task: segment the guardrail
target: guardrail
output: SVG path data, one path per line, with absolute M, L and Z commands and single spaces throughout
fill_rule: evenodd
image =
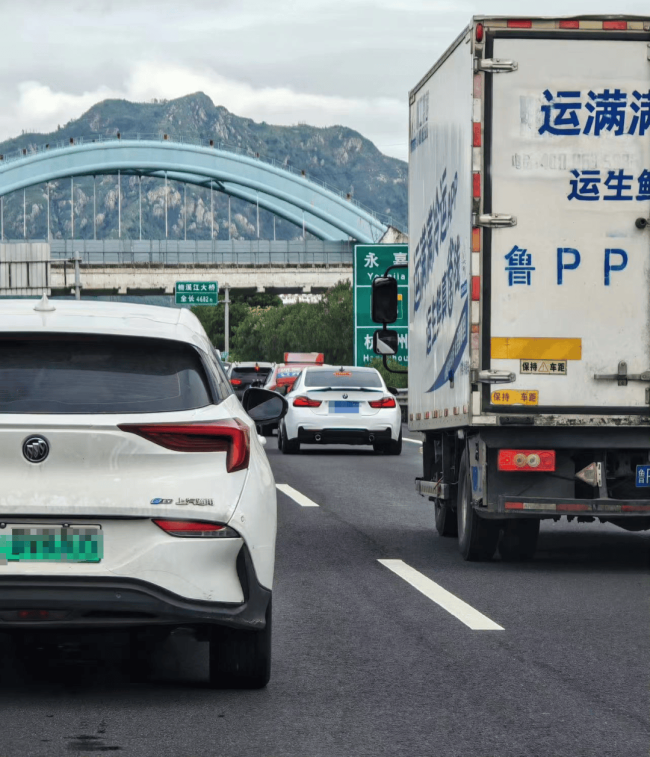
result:
M 137 240 L 51 240 L 50 245 L 52 260 L 71 259 L 77 252 L 84 264 L 97 265 L 146 265 L 173 266 L 186 265 L 293 267 L 313 266 L 326 267 L 352 267 L 354 242 L 330 242 L 317 240 L 301 241 L 279 241 L 257 240 L 251 241 L 227 240 L 201 241 Z

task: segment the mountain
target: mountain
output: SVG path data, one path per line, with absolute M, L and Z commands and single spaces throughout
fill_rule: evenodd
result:
M 407 215 L 407 163 L 382 154 L 372 143 L 357 132 L 343 126 L 320 128 L 306 125 L 278 126 L 237 116 L 221 106 L 215 106 L 208 96 L 199 92 L 173 100 L 136 103 L 123 100 L 106 100 L 96 104 L 78 119 L 70 121 L 49 134 L 26 133 L 0 144 L 0 154 L 9 154 L 17 150 L 100 135 L 142 135 L 210 139 L 239 147 L 247 154 L 277 161 L 306 173 L 307 177 L 321 181 L 351 196 L 370 209 L 392 217 L 394 225 L 405 230 Z M 209 191 L 187 185 L 187 230 L 183 226 L 184 186 L 170 181 L 168 192 L 168 235 L 174 239 L 209 239 L 212 225 Z M 97 238 L 116 238 L 118 231 L 117 180 L 116 176 L 98 176 L 96 182 L 96 212 Z M 143 179 L 143 238 L 165 238 L 164 185 L 160 179 Z M 93 182 L 91 177 L 74 178 L 74 238 L 93 239 Z M 53 238 L 71 238 L 70 179 L 50 183 L 50 227 Z M 26 191 L 26 226 L 28 238 L 45 238 L 47 229 L 46 188 L 41 184 Z M 122 176 L 122 238 L 139 238 L 138 186 L 136 177 Z M 231 237 L 244 239 L 256 237 L 256 208 L 233 198 L 231 212 Z M 23 192 L 17 192 L 4 198 L 4 235 L 6 239 L 23 239 Z M 229 239 L 227 197 L 214 192 L 214 238 Z M 301 237 L 302 229 L 277 218 L 275 235 L 279 239 L 295 239 Z M 260 237 L 273 239 L 273 216 L 260 210 Z

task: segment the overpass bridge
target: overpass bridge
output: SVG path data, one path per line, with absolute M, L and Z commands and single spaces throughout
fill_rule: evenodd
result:
M 176 281 L 217 281 L 221 289 L 253 289 L 281 294 L 320 293 L 342 281 L 352 281 L 354 244 L 349 241 L 336 242 L 315 240 L 296 242 L 259 240 L 239 241 L 190 242 L 158 240 L 105 240 L 101 241 L 55 240 L 51 242 L 9 243 L 0 244 L 0 296 L 29 296 L 44 293 L 56 296 L 69 295 L 74 292 L 75 270 L 74 257 L 79 258 L 79 272 L 82 296 L 117 295 L 149 295 L 174 294 Z

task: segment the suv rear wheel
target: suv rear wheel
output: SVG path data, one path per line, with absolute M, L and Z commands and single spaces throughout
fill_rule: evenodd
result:
M 272 626 L 272 604 L 270 600 L 266 613 L 266 627 L 262 630 L 244 630 L 221 626 L 214 626 L 210 629 L 209 646 L 210 685 L 214 688 L 256 689 L 265 687 L 270 679 Z

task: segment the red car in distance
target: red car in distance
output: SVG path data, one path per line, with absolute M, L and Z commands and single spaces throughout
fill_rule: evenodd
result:
M 285 362 L 276 365 L 263 388 L 278 392 L 283 395 L 290 391 L 297 378 L 305 367 L 324 366 L 324 354 L 315 352 L 309 353 L 295 353 L 287 352 L 283 354 Z M 272 435 L 273 430 L 278 428 L 277 422 L 262 427 L 261 432 L 264 436 L 268 436 Z
M 295 353 L 288 352 L 284 353 L 284 363 L 277 364 L 267 382 L 265 388 L 285 394 L 291 389 L 297 377 L 305 367 L 324 366 L 324 354 L 315 352 L 309 353 Z

